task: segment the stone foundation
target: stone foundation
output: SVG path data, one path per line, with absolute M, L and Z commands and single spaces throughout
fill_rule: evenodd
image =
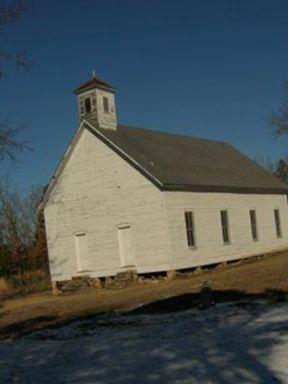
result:
M 176 272 L 175 270 L 171 270 L 166 272 L 166 276 L 168 281 L 171 280 L 175 279 L 176 277 Z
M 121 272 L 117 274 L 116 275 L 114 279 L 114 284 L 115 288 L 120 288 L 128 286 L 132 284 L 138 280 L 138 275 L 136 270 L 129 270 L 127 271 Z
M 54 282 L 51 283 L 53 294 L 67 293 L 71 293 L 89 288 L 99 289 L 103 288 L 114 289 L 121 289 L 133 284 L 136 282 L 141 283 L 158 283 L 162 280 L 170 281 L 178 277 L 198 275 L 204 274 L 213 269 L 217 270 L 222 269 L 230 268 L 237 265 L 256 261 L 266 256 L 262 254 L 260 255 L 243 259 L 237 259 L 227 263 L 226 261 L 211 265 L 212 266 L 201 266 L 187 270 L 171 270 L 153 274 L 153 273 L 144 275 L 144 274 L 138 276 L 137 271 L 133 269 L 117 273 L 115 276 L 109 276 L 98 278 L 92 278 L 89 276 L 74 276 L 71 280 Z
M 75 276 L 70 280 L 54 282 L 52 282 L 52 293 L 54 294 L 65 293 L 71 293 L 75 292 L 89 288 L 100 289 L 101 287 L 101 283 L 99 278 L 92 278 L 89 276 Z
M 55 294 L 67 293 L 71 293 L 83 290 L 90 288 L 98 289 L 105 288 L 122 288 L 130 285 L 138 280 L 138 276 L 136 270 L 128 270 L 117 274 L 113 277 L 109 276 L 101 279 L 96 277 L 97 278 L 92 278 L 89 276 L 74 276 L 71 280 L 61 281 L 54 281 L 51 283 L 52 287 L 52 293 Z

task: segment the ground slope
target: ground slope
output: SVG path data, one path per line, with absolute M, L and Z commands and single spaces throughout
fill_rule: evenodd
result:
M 196 275 L 183 276 L 171 281 L 152 281 L 148 283 L 135 284 L 131 287 L 119 290 L 107 289 L 89 291 L 66 296 L 54 296 L 49 293 L 21 297 L 8 300 L 2 300 L 0 310 L 0 338 L 16 337 L 31 331 L 49 326 L 57 326 L 81 318 L 93 315 L 100 312 L 115 311 L 124 311 L 153 302 L 158 302 L 152 311 L 156 312 L 166 307 L 175 307 L 176 303 L 170 300 L 167 305 L 167 298 L 182 295 L 176 300 L 179 306 L 186 309 L 199 304 L 199 294 L 204 283 L 210 285 L 213 291 L 212 300 L 217 301 L 241 299 L 250 300 L 268 297 L 273 300 L 285 300 L 288 293 L 288 251 L 267 256 L 263 259 L 239 265 L 232 265 L 223 269 L 213 270 Z

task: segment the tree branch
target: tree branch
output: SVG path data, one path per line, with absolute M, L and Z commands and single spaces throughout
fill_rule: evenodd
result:
M 18 21 L 18 20 L 21 16 L 27 9 L 27 2 L 23 0 L 15 2 L 14 3 L 14 4 L 6 6 L 1 1 L 0 6 L 0 25 L 12 24 Z
M 0 117 L 0 162 L 6 159 L 14 161 L 16 160 L 16 154 L 25 150 L 31 150 L 28 144 L 27 140 L 23 140 L 19 139 L 19 136 L 23 130 L 23 127 L 11 127 L 8 122 L 8 121 Z
M 5 67 L 8 62 L 11 62 L 15 64 L 17 70 L 23 70 L 23 69 L 27 71 L 31 69 L 32 63 L 25 51 L 13 52 L 4 48 L 0 48 L 0 78 L 3 77 L 5 71 Z M 7 6 L 0 0 L 0 27 L 10 24 L 13 24 L 17 22 L 28 7 L 28 1 L 20 0 L 11 5 Z
M 268 116 L 268 123 L 271 128 L 275 137 L 279 137 L 279 136 L 288 134 L 288 100 L 285 100 L 281 105 L 277 113 L 271 112 Z M 288 83 L 286 83 L 284 87 L 285 97 L 285 99 L 288 99 Z

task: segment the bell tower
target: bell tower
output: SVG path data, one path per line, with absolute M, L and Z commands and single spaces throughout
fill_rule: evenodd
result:
M 116 130 L 117 128 L 117 121 L 115 105 L 115 88 L 97 77 L 93 70 L 91 79 L 86 82 L 77 88 L 74 92 L 76 94 L 78 101 L 78 112 L 80 121 L 85 120 L 90 120 L 97 124 L 101 128 Z

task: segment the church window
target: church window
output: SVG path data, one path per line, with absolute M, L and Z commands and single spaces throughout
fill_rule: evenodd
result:
M 221 210 L 221 221 L 222 231 L 223 243 L 225 244 L 229 244 L 230 242 L 229 222 L 228 219 L 228 211 L 226 210 Z
M 85 111 L 86 113 L 90 113 L 91 111 L 91 100 L 88 96 L 85 100 Z
M 274 216 L 276 232 L 278 238 L 281 238 L 282 236 L 281 224 L 280 220 L 280 216 L 279 209 L 274 209 Z
M 109 113 L 109 102 L 108 97 L 103 97 L 103 108 L 105 113 Z
M 256 216 L 256 211 L 254 210 L 250 210 L 249 212 L 250 216 L 251 232 L 252 237 L 253 241 L 257 241 L 258 239 L 257 221 Z
M 189 247 L 195 247 L 195 236 L 194 223 L 193 212 L 191 211 L 186 211 L 185 214 L 186 231 L 187 239 L 187 243 Z

